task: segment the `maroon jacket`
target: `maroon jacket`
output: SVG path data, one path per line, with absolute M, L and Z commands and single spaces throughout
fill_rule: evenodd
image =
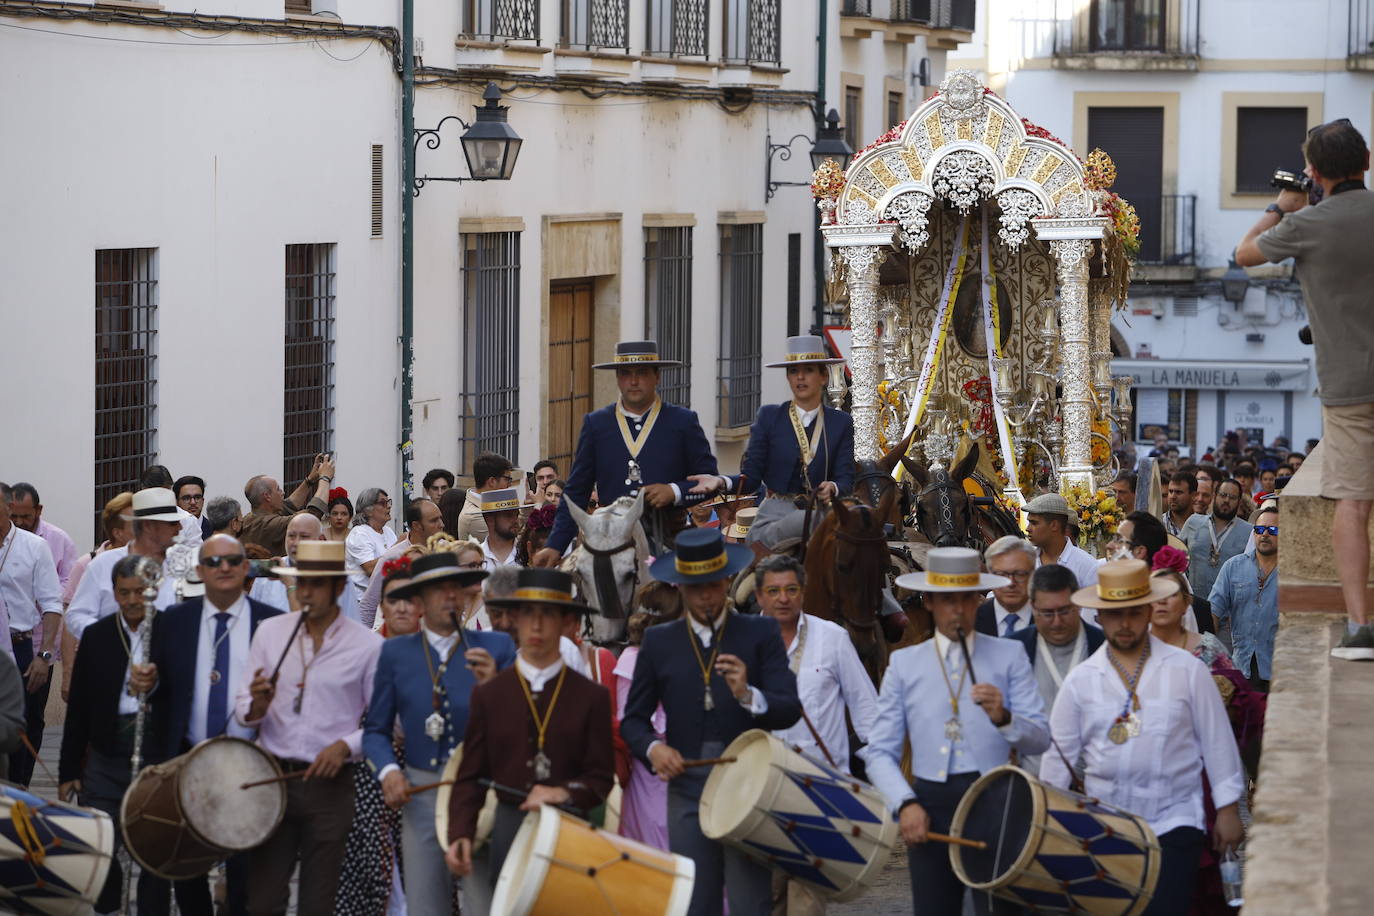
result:
M 519 681 L 515 665 L 473 690 L 459 769 L 449 803 L 449 842 L 475 834 L 477 819 L 488 789 L 477 781 L 484 778 L 526 792 L 535 785 L 532 761 L 537 751 L 537 731 Z M 607 689 L 568 668 L 546 735 L 545 753 L 550 760 L 551 777 L 542 784 L 566 788 L 571 794 L 570 805 L 585 812 L 602 803 L 612 788 L 614 777 L 610 696 Z M 534 699 L 542 718 L 558 680 L 556 675 Z M 501 801 L 516 804 L 523 802 L 524 795 L 499 792 Z

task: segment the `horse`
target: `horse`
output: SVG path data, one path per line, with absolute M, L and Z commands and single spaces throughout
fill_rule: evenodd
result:
M 623 496 L 589 514 L 571 501 L 567 501 L 568 509 L 580 531 L 577 546 L 561 566 L 574 577 L 579 593 L 588 603 L 588 621 L 593 641 L 602 646 L 623 640 L 627 618 L 634 608 L 634 596 L 639 582 L 647 577 L 648 542 L 640 522 L 645 505 L 642 492 L 634 498 Z
M 981 552 L 999 537 L 1010 534 L 1023 536 L 1017 519 L 990 498 L 978 498 L 969 493 L 964 486 L 965 479 L 973 479 L 985 492 L 993 489 L 991 485 L 973 472 L 979 461 L 979 446 L 975 443 L 964 457 L 949 471 L 937 463 L 929 469 L 908 460 L 903 463 L 919 491 L 914 506 L 915 528 L 935 547 L 968 547 Z

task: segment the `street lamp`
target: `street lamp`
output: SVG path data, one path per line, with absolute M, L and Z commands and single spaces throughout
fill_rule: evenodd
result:
M 499 104 L 501 93 L 495 82 L 490 82 L 483 93 L 484 105 L 476 107 L 474 122 L 470 124 L 456 115 L 446 116 L 433 128 L 414 130 L 414 141 L 416 159 L 422 138 L 427 149 L 437 149 L 441 143 L 440 130 L 447 121 L 456 121 L 466 129 L 460 138 L 470 175 L 465 177 L 416 176 L 413 185 L 413 195 L 417 197 L 427 181 L 464 182 L 469 181 L 506 180 L 511 178 L 523 140 L 510 126 L 507 119 L 507 108 Z
M 813 169 L 818 168 L 826 160 L 835 159 L 842 169 L 854 151 L 844 139 L 839 124 L 839 114 L 832 108 L 826 118 L 827 127 L 818 127 L 817 139 L 813 141 L 810 153 Z M 766 163 L 766 201 L 771 200 L 777 188 L 785 186 L 810 186 L 810 181 L 772 181 L 772 163 L 775 156 L 784 161 L 790 160 L 792 153 L 791 146 L 799 139 L 812 140 L 805 133 L 798 133 L 785 143 L 775 144 L 771 142 L 771 134 L 766 137 L 767 158 Z
M 1249 287 L 1249 278 L 1244 269 L 1239 266 L 1233 255 L 1229 261 L 1228 268 L 1221 278 L 1222 295 L 1224 299 L 1234 305 L 1238 305 L 1244 301 Z

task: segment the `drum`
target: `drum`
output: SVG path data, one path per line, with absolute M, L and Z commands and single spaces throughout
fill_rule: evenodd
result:
M 441 849 L 448 850 L 449 808 L 453 783 L 462 760 L 462 743 L 454 748 L 441 774 L 441 784 L 437 789 L 435 813 L 435 826 L 439 844 Z M 474 852 L 482 847 L 489 840 L 493 827 L 497 802 L 495 790 L 488 789 L 484 804 L 479 814 L 473 845 Z
M 1091 798 L 1049 786 L 1017 767 L 1005 765 L 985 773 L 968 790 L 956 810 L 950 833 L 989 844 L 984 850 L 951 845 L 950 856 L 954 872 L 969 888 L 984 890 L 1040 912 L 1065 912 L 1125 916 L 1142 913 L 1149 904 L 1159 873 L 1161 852 L 1153 831 L 1142 818 Z
M 121 814 L 125 843 L 140 865 L 162 878 L 181 880 L 205 875 L 214 864 L 235 853 L 258 846 L 273 834 L 286 812 L 286 786 L 280 781 L 245 789 L 242 784 L 281 777 L 275 761 L 255 745 L 240 738 L 220 737 L 202 742 L 188 752 L 162 764 L 146 767 L 132 782 L 122 801 Z
M 699 819 L 703 835 L 729 844 L 793 878 L 804 881 L 830 899 L 842 901 L 856 898 L 886 865 L 899 831 L 881 795 L 872 786 L 795 750 L 767 732 L 755 729 L 742 733 L 722 754 L 737 761 L 714 766 L 708 778 L 700 802 Z
M 0 782 L 0 911 L 39 914 L 73 914 L 89 912 L 103 888 L 114 851 L 114 829 L 110 816 L 98 810 L 43 799 L 15 785 Z
M 686 916 L 696 875 L 693 861 L 599 829 L 552 806 L 545 805 L 527 815 L 513 841 L 496 884 L 490 912 L 494 916 L 572 916 L 576 914 L 617 914 L 621 916 Z

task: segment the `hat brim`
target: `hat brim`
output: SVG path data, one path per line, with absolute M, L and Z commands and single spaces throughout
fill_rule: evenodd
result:
M 536 600 L 509 596 L 498 598 L 484 598 L 484 606 L 491 607 L 511 608 L 520 606 L 537 604 L 555 606 L 567 613 L 585 614 L 591 610 L 587 605 L 579 601 L 542 598 Z
M 679 360 L 650 360 L 649 361 L 611 362 L 595 364 L 591 367 L 596 370 L 610 370 L 622 368 L 643 367 L 673 367 L 683 365 Z
M 826 358 L 821 359 L 789 360 L 764 364 L 763 368 L 787 368 L 792 366 L 809 365 L 820 365 L 827 366 L 836 364 L 840 364 L 846 361 L 842 358 Z
M 708 573 L 697 575 L 689 575 L 678 572 L 676 565 L 676 550 L 666 553 L 656 559 L 650 567 L 650 574 L 655 580 L 671 584 L 703 584 L 730 578 L 750 565 L 755 560 L 752 549 L 744 545 L 728 543 L 723 543 L 727 561 L 721 569 Z
M 1073 594 L 1072 601 L 1076 606 L 1097 609 L 1121 609 L 1144 605 L 1173 596 L 1181 590 L 1178 582 L 1169 577 L 1150 578 L 1151 588 L 1149 594 L 1120 601 L 1110 601 L 1099 597 L 1096 585 L 1080 589 Z
M 411 598 L 427 585 L 449 579 L 462 579 L 461 585 L 470 585 L 482 581 L 490 575 L 489 571 L 482 569 L 457 569 L 450 566 L 422 573 L 412 577 L 403 585 L 392 590 L 391 595 L 398 598 Z
M 939 593 L 983 592 L 1008 586 L 1012 581 L 1005 577 L 980 572 L 978 584 L 973 586 L 941 586 L 928 583 L 925 571 L 900 575 L 894 582 L 895 586 L 911 591 Z
M 149 515 L 121 514 L 120 518 L 125 521 L 158 521 L 181 522 L 181 518 L 174 509 L 167 511 Z
M 303 570 L 296 567 L 280 566 L 270 568 L 271 574 L 279 576 L 289 576 L 299 578 L 343 578 L 363 572 L 360 568 L 353 568 L 345 567 L 342 571 L 332 570 Z

